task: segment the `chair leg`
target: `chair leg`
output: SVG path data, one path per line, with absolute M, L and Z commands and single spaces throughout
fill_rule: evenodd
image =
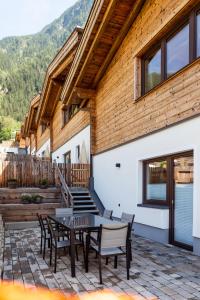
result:
M 76 255 L 77 261 L 79 261 L 78 252 L 77 245 L 76 247 Z
M 84 244 L 82 245 L 83 249 L 83 254 L 84 262 L 84 266 L 86 263 L 86 257 Z
M 52 264 L 52 244 L 50 247 L 50 267 Z
M 50 238 L 48 238 L 48 248 L 50 248 Z
M 40 254 L 42 254 L 42 250 L 43 242 L 42 232 L 41 234 L 40 247 Z
M 130 276 L 129 275 L 130 261 L 130 255 L 129 250 L 126 254 L 126 261 L 127 275 L 127 279 L 128 281 Z
M 99 274 L 100 284 L 103 284 L 102 279 L 102 272 L 101 261 L 101 257 L 99 253 L 98 257 L 99 261 Z
M 85 269 L 86 273 L 87 273 L 89 269 L 88 266 L 89 251 L 89 244 L 90 240 L 89 242 L 90 239 L 88 235 L 86 237 L 86 246 L 85 261 Z
M 54 273 L 56 273 L 57 267 L 57 248 L 55 248 L 55 254 L 54 267 Z
M 109 258 L 107 257 L 106 257 L 106 264 L 107 266 L 109 262 Z
M 44 241 L 43 252 L 43 259 L 45 259 L 45 255 L 46 247 L 46 237 L 44 237 Z
M 134 260 L 133 259 L 132 254 L 132 245 L 130 243 L 130 261 Z
M 117 269 L 118 257 L 116 255 L 114 258 L 114 268 Z

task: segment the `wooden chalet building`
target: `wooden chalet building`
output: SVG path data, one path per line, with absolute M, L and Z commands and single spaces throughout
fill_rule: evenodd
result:
M 171 1 L 167 0 L 95 0 L 83 32 L 75 30 L 49 67 L 41 96 L 39 108 L 36 120 L 50 125 L 50 151 L 53 159 L 58 161 L 75 162 L 80 155 L 81 147 L 86 149 L 84 157 L 91 155 L 91 173 L 93 188 L 106 208 L 113 209 L 113 216 L 120 217 L 122 212 L 135 213 L 135 233 L 163 243 L 169 243 L 191 249 L 200 256 L 200 142 L 198 138 L 200 123 L 200 9 L 200 1 L 188 0 Z
M 35 155 L 41 157 L 50 157 L 50 132 L 48 126 L 42 122 L 38 122 L 37 117 L 38 110 L 40 102 L 41 95 L 39 94 L 33 98 L 31 102 L 29 111 L 25 120 L 23 128 L 23 134 L 26 138 L 27 148 L 27 153 L 33 155 Z

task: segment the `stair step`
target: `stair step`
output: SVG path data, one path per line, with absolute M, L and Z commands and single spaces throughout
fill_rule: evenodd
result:
M 73 203 L 76 204 L 83 204 L 90 203 L 94 203 L 94 201 L 92 200 L 73 200 Z
M 71 191 L 71 194 L 74 195 L 89 195 L 89 192 L 87 191 L 78 191 L 74 192 L 76 191 Z
M 75 200 L 82 199 L 89 199 L 87 198 L 91 199 L 91 197 L 88 193 L 88 195 L 74 196 L 73 195 L 73 199 L 77 199 Z
M 92 213 L 99 214 L 99 210 L 97 209 L 93 209 L 95 210 L 82 210 L 78 211 L 80 210 L 74 211 L 74 214 L 79 214 Z
M 92 205 L 79 205 L 72 207 L 75 209 L 85 209 L 92 208 L 96 208 L 96 205 L 94 204 Z

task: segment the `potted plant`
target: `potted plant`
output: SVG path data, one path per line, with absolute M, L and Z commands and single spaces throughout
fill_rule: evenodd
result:
M 13 178 L 9 179 L 8 180 L 8 188 L 13 189 L 17 188 L 18 183 L 17 185 L 17 179 Z
M 46 179 L 41 179 L 39 183 L 41 189 L 42 187 L 44 189 L 48 187 L 48 180 Z
M 30 204 L 32 201 L 31 202 L 32 198 L 30 194 L 22 194 L 21 196 L 21 200 L 23 204 Z
M 31 201 L 32 203 L 36 204 L 40 204 L 42 202 L 43 198 L 43 196 L 39 195 L 33 195 Z

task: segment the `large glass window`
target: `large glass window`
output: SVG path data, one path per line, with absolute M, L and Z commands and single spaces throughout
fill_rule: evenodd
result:
M 164 37 L 157 43 L 157 49 L 152 55 L 152 47 L 149 49 L 150 51 L 144 54 L 142 61 L 142 95 L 143 95 L 180 70 L 186 66 L 191 63 L 196 59 L 200 57 L 200 11 L 199 7 L 192 10 L 184 20 L 182 20 L 182 25 L 174 32 L 174 28 Z M 152 46 L 156 48 L 156 44 Z
M 160 160 L 158 161 L 154 160 L 156 161 L 145 162 L 144 167 L 144 175 L 145 187 L 144 185 L 145 193 L 144 202 L 149 203 L 157 203 L 161 202 L 162 203 L 167 201 L 167 161 L 165 160 Z
M 167 77 L 171 76 L 172 75 L 181 69 L 188 64 L 189 64 L 189 24 L 188 24 L 178 32 L 170 39 L 168 40 L 166 45 L 167 47 L 167 57 L 166 61 L 167 61 L 166 65 L 167 69 Z
M 196 19 L 197 18 L 196 24 L 197 28 L 196 32 L 197 34 L 196 42 L 197 40 L 196 51 L 197 57 L 199 57 L 200 55 L 200 12 L 198 12 L 197 15 Z
M 156 52 L 147 59 L 145 61 L 145 92 L 147 92 L 157 85 L 161 82 L 161 49 L 158 49 Z

